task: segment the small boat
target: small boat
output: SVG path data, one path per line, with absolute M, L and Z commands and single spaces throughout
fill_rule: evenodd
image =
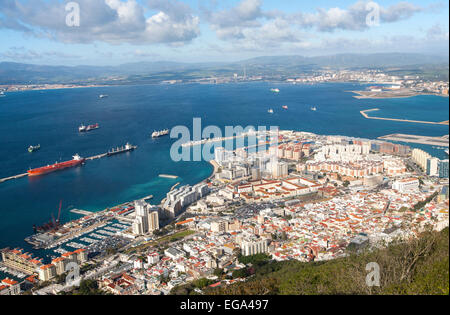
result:
M 4 92 L 2 91 L 0 91 L 0 97 L 6 96 Z
M 281 107 L 286 110 L 288 109 L 288 106 L 287 107 L 286 105 Z
M 39 145 L 35 146 L 30 146 L 28 149 L 29 152 L 31 153 L 40 149 L 42 147 Z
M 317 111 L 317 108 L 315 107 L 311 107 L 312 112 L 313 111 Z
M 271 92 L 278 93 L 281 91 L 277 88 L 273 88 L 272 87 Z
M 273 114 L 274 113 L 273 109 L 269 109 L 268 112 L 269 114 Z
M 103 94 L 98 97 L 101 99 L 106 98 L 109 96 L 107 95 L 103 95 Z

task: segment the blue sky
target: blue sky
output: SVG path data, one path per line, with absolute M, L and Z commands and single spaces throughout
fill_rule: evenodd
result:
M 447 1 L 387 0 L 373 1 L 379 9 L 379 26 L 367 25 L 366 18 L 374 10 L 367 7 L 369 0 L 317 0 L 313 1 L 299 0 L 72 0 L 0 0 L 0 60 L 40 64 L 93 65 L 115 65 L 129 62 L 166 60 L 188 62 L 219 61 L 234 61 L 258 56 L 281 55 L 301 55 L 310 56 L 343 53 L 407 52 L 448 55 L 449 35 L 449 9 Z M 72 28 L 66 25 L 67 12 L 65 8 L 68 2 L 76 2 L 80 9 L 80 25 Z

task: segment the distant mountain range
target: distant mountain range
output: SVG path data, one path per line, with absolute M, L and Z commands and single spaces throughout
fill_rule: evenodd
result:
M 108 83 L 112 80 L 125 83 L 140 82 L 143 78 L 149 80 L 154 77 L 158 79 L 166 79 L 187 78 L 199 76 L 219 75 L 229 73 L 242 73 L 245 67 L 249 75 L 292 75 L 326 68 L 335 69 L 361 69 L 403 67 L 409 66 L 422 67 L 426 65 L 447 65 L 448 70 L 448 57 L 403 53 L 387 53 L 385 54 L 344 54 L 314 57 L 294 56 L 282 56 L 260 57 L 233 63 L 182 63 L 165 61 L 128 63 L 117 66 L 51 66 L 4 62 L 0 62 L 0 85 L 5 84 L 61 83 Z

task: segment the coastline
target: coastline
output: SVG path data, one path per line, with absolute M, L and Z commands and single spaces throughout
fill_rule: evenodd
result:
M 210 160 L 209 162 L 213 167 L 214 168 L 212 174 L 206 179 L 208 180 L 212 179 L 218 172 L 220 168 L 220 167 L 215 160 Z
M 93 88 L 97 88 L 110 87 L 113 85 L 64 85 L 62 86 L 57 84 L 53 85 L 40 85 L 38 84 L 34 86 L 36 87 L 29 87 L 18 85 L 13 87 L 13 89 L 4 91 L 7 93 L 15 93 L 19 92 L 36 91 L 50 91 L 61 90 L 76 89 Z

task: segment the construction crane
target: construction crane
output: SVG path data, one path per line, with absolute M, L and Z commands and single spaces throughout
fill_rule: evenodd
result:
M 57 218 L 55 227 L 58 227 L 60 224 L 61 208 L 62 206 L 62 200 L 60 200 L 59 210 L 58 212 L 58 216 Z
M 41 226 L 39 226 L 33 225 L 33 229 L 35 233 L 40 232 L 45 232 L 53 230 L 57 230 L 60 226 L 61 213 L 62 205 L 62 199 L 60 202 L 57 219 L 56 218 L 56 221 L 53 213 L 51 213 L 51 220 L 47 223 L 46 223 Z

